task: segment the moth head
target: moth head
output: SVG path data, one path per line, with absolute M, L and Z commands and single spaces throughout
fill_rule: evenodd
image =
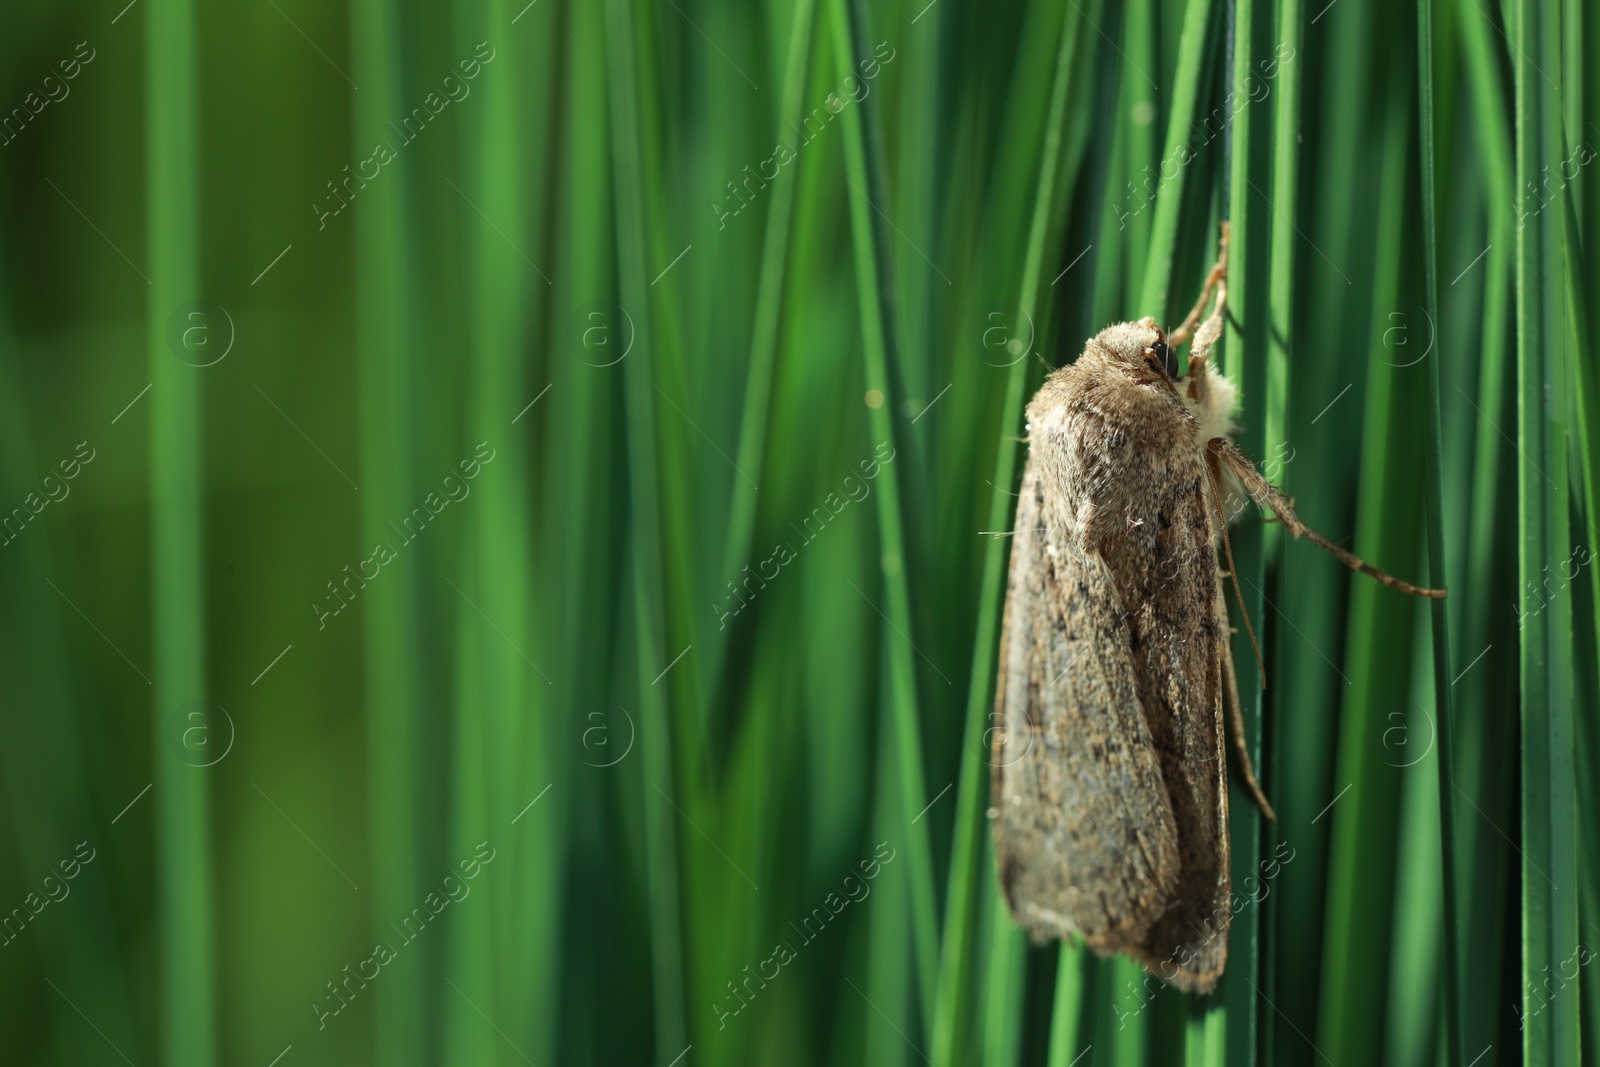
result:
M 1091 347 L 1099 350 L 1103 358 L 1142 383 L 1157 384 L 1178 380 L 1176 354 L 1167 342 L 1165 333 L 1150 316 L 1133 322 L 1121 323 L 1108 327 L 1095 337 Z

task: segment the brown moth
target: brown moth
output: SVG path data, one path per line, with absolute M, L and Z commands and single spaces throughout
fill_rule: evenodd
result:
M 1244 740 L 1217 545 L 1227 552 L 1225 498 L 1241 492 L 1279 517 L 1294 537 L 1305 537 L 1356 569 L 1412 596 L 1445 596 L 1392 578 L 1302 525 L 1287 500 L 1231 441 L 1237 390 L 1209 361 L 1225 319 L 1227 231 L 1224 223 L 1217 262 L 1193 311 L 1169 337 L 1150 318 L 1110 326 L 1089 341 L 1078 361 L 1051 373 L 1027 408 L 1029 452 L 1018 507 L 999 662 L 990 807 L 998 872 L 1013 916 L 1037 941 L 1076 935 L 1101 957 L 1122 952 L 1179 990 L 1210 993 L 1225 968 L 1230 907 L 1230 858 L 1223 707 L 1225 694 L 1244 783 L 1269 819 L 1274 815 L 1257 785 Z M 1172 350 L 1195 333 L 1187 375 L 1179 379 Z M 1194 329 L 1214 293 L 1214 308 L 1196 333 Z

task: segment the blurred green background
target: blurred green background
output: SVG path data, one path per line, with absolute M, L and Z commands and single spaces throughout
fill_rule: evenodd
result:
M 9 1064 L 1082 1064 L 1573 1064 L 1600 1051 L 1596 807 L 1596 369 L 1587 310 L 1596 306 L 1600 16 L 1581 1 L 915 0 L 506 0 L 442 2 L 12 3 L 0 17 L 0 754 L 0 1061 Z M 1398 576 L 1451 589 L 1432 608 L 1357 577 L 1251 512 L 1233 528 L 1241 590 L 1267 664 L 1265 692 L 1241 630 L 1235 648 L 1256 764 L 1282 821 L 1268 825 L 1233 787 L 1234 916 L 1228 972 L 1216 996 L 1184 997 L 1071 945 L 1028 946 L 998 901 L 985 816 L 996 644 L 1007 555 L 1027 396 L 1104 324 L 1149 314 L 1176 324 L 1204 275 L 1222 218 L 1232 220 L 1231 316 L 1222 361 L 1245 397 L 1240 440 L 1315 527 Z

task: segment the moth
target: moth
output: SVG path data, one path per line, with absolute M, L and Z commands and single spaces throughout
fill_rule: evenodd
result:
M 1110 326 L 1089 340 L 1079 360 L 1050 374 L 1027 408 L 1029 449 L 1017 511 L 1001 644 L 992 746 L 991 816 L 998 874 L 1012 914 L 1036 941 L 1077 936 L 1099 955 L 1125 954 L 1178 990 L 1210 993 L 1225 968 L 1230 910 L 1230 863 L 1224 698 L 1244 785 L 1269 819 L 1275 817 L 1254 775 L 1244 737 L 1218 547 L 1232 564 L 1224 506 L 1248 498 L 1276 515 L 1295 538 L 1306 538 L 1352 567 L 1408 595 L 1443 598 L 1445 590 L 1419 588 L 1380 571 L 1303 525 L 1291 505 L 1231 440 L 1239 395 L 1210 361 L 1226 316 L 1227 229 L 1224 222 L 1218 256 L 1193 311 L 1168 335 L 1150 317 Z M 1179 378 L 1174 349 L 1193 336 L 1187 373 Z

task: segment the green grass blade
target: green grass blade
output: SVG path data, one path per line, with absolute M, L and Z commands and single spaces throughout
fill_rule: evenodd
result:
M 1412 765 L 1401 770 L 1403 780 L 1396 820 L 1399 824 L 1398 863 L 1394 885 L 1395 907 L 1394 935 L 1389 946 L 1387 1013 L 1385 1023 L 1384 1062 L 1396 1064 L 1461 1063 L 1448 1049 L 1446 1012 L 1439 1005 L 1449 986 L 1443 973 L 1445 955 L 1441 948 L 1447 926 L 1439 903 L 1443 894 L 1438 786 L 1443 744 L 1436 744 Z M 1432 659 L 1423 653 L 1431 620 L 1417 619 L 1411 688 L 1419 707 L 1432 701 Z
M 894 177 L 884 185 L 893 190 L 896 226 L 908 243 L 937 257 L 944 246 L 940 212 L 939 150 L 945 133 L 940 127 L 942 49 L 921 44 L 938 42 L 951 7 L 946 5 L 925 9 L 923 4 L 903 4 L 903 14 L 920 15 L 915 27 L 900 19 L 879 21 L 880 33 L 915 31 L 914 46 L 906 49 L 896 88 L 901 100 L 921 100 L 925 106 L 896 108 L 892 131 L 885 122 L 886 154 L 893 163 Z M 915 397 L 925 404 L 943 386 L 930 384 L 939 364 L 934 357 L 940 306 L 949 297 L 949 285 L 929 261 L 919 255 L 901 257 L 896 274 L 897 333 L 903 357 L 901 371 L 907 401 Z
M 533 419 L 510 425 L 520 397 L 532 398 L 545 387 L 526 372 L 522 344 L 551 284 L 518 249 L 539 247 L 528 211 L 542 182 L 530 169 L 522 144 L 543 139 L 547 94 L 522 82 L 551 69 L 548 31 L 530 39 L 507 45 L 518 61 L 490 71 L 476 83 L 477 108 L 460 113 L 463 150 L 456 202 L 466 246 L 470 383 L 466 403 L 467 448 L 482 440 L 494 449 L 496 467 L 467 520 L 455 579 L 457 665 L 452 747 L 454 768 L 450 857 L 468 856 L 485 839 L 507 860 L 509 884 L 476 909 L 462 911 L 451 928 L 448 977 L 460 989 L 444 999 L 444 1057 L 451 1062 L 488 1062 L 499 1054 L 501 1038 L 482 1023 L 481 1009 L 516 1031 L 512 1044 L 536 1062 L 550 1059 L 560 1018 L 556 1002 L 560 988 L 559 905 L 563 865 L 559 823 L 549 817 L 559 802 L 529 814 L 513 828 L 509 820 L 553 781 L 552 682 L 533 663 L 549 659 L 534 638 L 533 602 L 547 590 L 535 586 L 530 565 L 531 523 L 523 487 L 533 483 L 529 452 L 513 435 L 535 428 Z M 458 53 L 464 55 L 517 12 L 498 1 L 464 4 L 457 14 Z
M 1443 995 L 1448 1063 L 1460 1062 L 1462 1050 L 1460 1004 L 1459 929 L 1456 881 L 1456 844 L 1454 778 L 1454 707 L 1451 662 L 1449 606 L 1439 599 L 1430 604 L 1434 674 L 1433 684 L 1440 759 L 1436 763 L 1439 798 L 1441 885 L 1443 912 Z M 1443 323 L 1438 304 L 1436 183 L 1434 151 L 1434 69 L 1433 0 L 1418 0 L 1418 87 L 1425 287 L 1425 303 L 1431 323 Z M 1444 452 L 1439 359 L 1426 360 L 1426 450 L 1428 537 L 1430 585 L 1443 588 L 1449 585 L 1445 541 Z
M 909 823 L 926 804 L 922 747 L 917 711 L 917 678 L 910 597 L 906 572 L 908 556 L 899 466 L 886 464 L 878 480 L 877 509 L 883 549 L 883 592 L 887 594 L 883 646 L 890 676 L 889 691 L 894 712 L 903 812 L 907 819 L 907 849 L 912 889 L 913 958 L 924 1025 L 933 1017 L 938 959 L 938 940 L 931 852 L 926 825 Z M 889 252 L 879 211 L 886 208 L 886 179 L 870 161 L 873 157 L 861 109 L 849 109 L 841 113 L 850 205 L 858 302 L 867 384 L 887 399 L 868 412 L 874 442 L 904 443 L 904 435 L 897 434 L 891 417 L 900 402 L 890 380 L 896 351 Z M 854 70 L 859 57 L 871 55 L 864 32 L 864 13 L 850 0 L 834 0 L 832 7 L 837 68 L 841 71 Z
M 360 494 L 362 543 L 372 545 L 394 538 L 388 523 L 414 506 L 414 353 L 407 316 L 413 306 L 411 228 L 405 212 L 408 172 L 400 168 L 363 192 L 362 209 L 356 213 L 356 354 L 360 384 L 360 468 L 366 491 Z M 413 607 L 417 602 L 417 568 L 400 566 L 384 582 L 371 584 L 364 621 L 368 763 L 369 831 L 372 871 L 371 930 L 380 941 L 393 937 L 388 923 L 407 913 L 417 900 L 419 758 L 417 724 L 420 713 L 418 654 L 422 646 Z M 370 153 L 370 130 L 384 130 L 401 109 L 401 66 L 390 45 L 401 35 L 399 15 L 384 0 L 357 0 L 352 6 L 353 75 L 368 88 L 353 97 L 356 148 Z M 421 969 L 401 968 L 387 981 L 374 987 L 374 1041 L 379 1062 L 400 1067 L 422 1063 L 426 1017 Z
M 1458 825 L 1458 970 L 1472 978 L 1461 985 L 1461 1047 L 1475 1051 L 1494 1046 L 1483 1067 L 1494 1067 L 1500 1047 L 1506 921 L 1514 918 L 1507 906 L 1512 848 L 1496 828 L 1514 824 L 1513 771 L 1503 753 L 1514 743 L 1516 724 L 1504 709 L 1517 699 L 1516 634 L 1509 618 L 1491 610 L 1494 604 L 1516 599 L 1514 508 L 1509 505 L 1514 472 L 1505 458 L 1510 451 L 1500 431 L 1512 415 L 1509 394 L 1515 236 L 1509 89 L 1495 25 L 1474 12 L 1456 22 L 1471 104 L 1476 165 L 1484 180 L 1487 254 L 1483 263 L 1481 333 L 1476 390 L 1467 382 L 1452 382 L 1450 390 L 1473 430 L 1469 528 L 1460 572 L 1467 580 L 1451 583 L 1451 605 L 1460 612 L 1459 647 L 1463 661 L 1482 656 L 1476 685 L 1458 685 L 1455 783 L 1482 813 L 1465 811 Z M 1480 284 L 1475 274 L 1458 280 L 1459 287 Z
M 903 918 L 911 903 L 911 886 L 903 870 L 900 878 L 878 890 L 887 896 L 881 903 L 894 910 L 888 921 L 874 922 L 866 935 L 868 983 L 865 993 L 845 985 L 836 993 L 846 1011 L 861 1014 L 859 1049 L 861 1062 L 908 1067 L 920 1062 L 921 1042 L 912 1038 L 907 1026 L 895 1020 L 910 1020 L 916 1013 L 914 976 L 908 962 L 914 958 L 913 930 Z M 905 820 L 900 810 L 899 757 L 891 744 L 880 745 L 877 766 L 881 788 L 876 791 L 871 807 L 875 838 L 887 841 L 898 835 Z M 889 701 L 880 701 L 878 712 L 880 735 L 887 738 L 893 734 L 893 709 Z
M 1213 0 L 1191 0 L 1185 7 L 1163 152 L 1156 171 L 1156 197 L 1143 282 L 1137 306 L 1162 322 L 1176 322 L 1169 295 L 1176 270 L 1175 258 L 1180 210 L 1184 202 L 1184 190 L 1196 152 L 1191 145 L 1196 140 L 1195 119 L 1206 85 L 1202 75 L 1209 72 L 1210 52 L 1205 46 L 1211 35 Z M 1180 316 L 1187 312 L 1187 307 L 1175 311 Z
M 93 780 L 100 779 L 99 796 L 136 796 L 150 781 L 147 764 L 109 746 L 88 743 L 103 726 L 98 712 L 73 699 L 81 668 L 67 639 L 70 627 L 84 625 L 65 596 L 81 602 L 83 594 L 59 565 L 61 547 L 38 535 L 21 538 L 12 526 L 0 540 L 0 604 L 29 606 L 0 613 L 0 677 L 13 707 L 59 709 L 49 715 L 19 714 L 8 720 L 8 743 L 0 750 L 6 818 L 15 850 L 7 848 L 7 866 L 18 872 L 57 869 L 64 849 L 76 852 L 79 841 L 94 850 L 71 889 L 81 908 L 69 923 L 35 922 L 18 926 L 15 912 L 0 916 L 0 956 L 16 974 L 23 969 L 22 955 L 34 954 L 72 1003 L 44 987 L 54 1046 L 61 1062 L 92 1062 L 106 1052 L 100 1035 L 82 1025 L 79 1009 L 133 1054 L 155 1035 L 155 1025 L 136 1026 L 126 970 L 120 957 L 113 901 L 128 898 L 127 889 L 108 876 L 117 870 L 109 832 L 118 813 L 112 808 L 95 817 Z M 21 496 L 41 467 L 24 380 L 25 362 L 8 296 L 0 293 L 0 482 L 7 496 Z M 149 691 L 137 689 L 138 677 L 118 659 L 114 678 L 129 680 L 128 690 L 142 709 Z M 142 662 L 147 658 L 136 644 L 128 654 Z M 169 718 L 160 740 L 174 740 Z M 57 441 L 68 431 L 52 427 Z
M 1095 1001 L 1092 983 L 1095 968 L 1093 959 L 1083 946 L 1062 942 L 1058 950 L 1058 964 L 1047 1067 L 1069 1067 L 1082 1059 L 1093 1033 L 1092 1020 L 1087 1010 Z
M 1274 189 L 1273 116 L 1262 108 L 1239 106 L 1231 117 L 1228 202 L 1230 229 L 1228 294 L 1230 327 L 1225 334 L 1225 371 L 1244 397 L 1237 440 L 1246 453 L 1259 458 L 1267 455 L 1268 409 L 1272 399 L 1267 391 L 1271 334 L 1273 233 L 1284 224 L 1278 214 L 1293 207 L 1271 202 L 1266 191 Z M 1260 936 L 1261 908 L 1244 908 L 1230 922 L 1227 980 L 1220 1000 L 1226 1005 L 1226 1062 L 1237 1065 L 1255 1063 L 1259 1050 L 1262 1021 Z M 1232 64 L 1227 76 L 1232 101 L 1247 101 L 1261 83 L 1261 65 L 1276 53 L 1274 5 L 1264 0 L 1239 0 L 1235 8 Z M 1238 523 L 1230 534 L 1242 603 L 1237 607 L 1253 620 L 1262 620 L 1260 633 L 1267 636 L 1264 528 L 1260 523 Z M 1262 816 L 1242 790 L 1230 784 L 1230 832 L 1232 836 L 1232 879 L 1238 893 L 1257 872 L 1262 834 Z M 1263 686 L 1248 634 L 1236 634 L 1232 647 L 1248 745 L 1254 765 L 1267 771 L 1262 756 Z M 1200 1025 L 1218 1025 L 1212 1018 Z
M 1589 533 L 1595 531 L 1600 489 L 1600 426 L 1596 426 L 1596 401 L 1600 394 L 1600 379 L 1593 362 L 1593 338 L 1589 314 L 1582 297 L 1588 288 L 1576 207 L 1569 187 L 1566 194 L 1564 253 L 1568 288 L 1567 297 L 1575 380 L 1570 405 L 1579 470 L 1574 475 L 1580 480 L 1584 522 Z M 1574 730 L 1578 811 L 1594 810 L 1600 787 L 1600 726 L 1594 711 L 1595 703 L 1582 694 L 1600 692 L 1600 628 L 1593 625 L 1596 614 L 1591 606 L 1589 627 L 1594 633 L 1591 655 L 1576 654 Z M 1581 834 L 1580 839 L 1580 929 L 1600 915 L 1600 842 L 1594 834 Z M 1600 1006 L 1600 983 L 1582 983 L 1586 1001 L 1582 1019 L 1584 1050 L 1592 1054 L 1599 1031 L 1594 1013 Z M 1600 568 L 1589 567 L 1590 605 L 1600 604 Z M 1583 633 L 1576 625 L 1583 617 L 1580 610 L 1574 612 L 1574 641 L 1580 641 Z M 1563 576 L 1577 554 L 1561 567 Z M 1580 536 L 1579 543 L 1588 546 L 1589 538 Z
M 1273 71 L 1274 119 L 1272 204 L 1274 217 L 1271 239 L 1268 358 L 1265 397 L 1265 455 L 1277 455 L 1286 442 L 1293 355 L 1296 349 L 1293 315 L 1297 254 L 1303 243 L 1296 226 L 1300 188 L 1301 94 L 1304 61 L 1297 62 L 1304 50 L 1304 7 L 1300 0 L 1281 0 L 1278 31 L 1272 54 L 1258 60 L 1257 76 Z M 1275 558 L 1281 549 L 1282 537 L 1271 537 L 1270 552 Z
M 562 321 L 558 310 L 550 327 L 549 394 L 523 419 L 548 418 L 547 440 L 564 442 L 567 447 L 549 450 L 546 497 L 540 509 L 548 524 L 551 566 L 559 578 L 558 663 L 585 663 L 589 670 L 552 672 L 559 709 L 572 724 L 585 763 L 602 765 L 618 757 L 640 709 L 613 691 L 626 682 L 629 647 L 625 638 L 629 571 L 616 563 L 629 557 L 625 494 L 613 486 L 625 461 L 626 433 L 616 369 L 593 366 L 612 359 L 585 348 L 583 330 L 596 320 Z M 566 107 L 562 189 L 556 218 L 561 219 L 551 274 L 556 309 L 591 307 L 613 291 L 615 241 L 606 68 L 581 57 L 605 54 L 605 12 L 597 5 L 575 4 L 568 10 L 570 58 L 558 96 Z M 601 871 L 595 882 L 573 875 L 569 883 L 618 913 L 624 912 L 611 888 L 634 861 L 638 848 L 607 850 L 603 841 L 619 822 L 637 835 L 644 808 L 638 778 L 629 762 L 642 754 L 634 750 L 614 768 L 576 767 L 517 827 L 537 818 L 544 805 L 560 802 L 567 817 L 569 868 Z M 565 958 L 562 1004 L 615 997 L 648 1012 L 653 939 L 640 926 L 619 921 L 585 932 L 584 951 Z M 562 1025 L 560 1062 L 652 1061 L 653 1035 L 644 1026 L 632 1031 Z M 601 303 L 606 332 L 588 337 L 610 341 L 615 307 Z M 592 812 L 629 811 L 629 817 L 603 821 Z M 613 966 L 630 976 L 627 984 L 617 982 Z M 566 897 L 563 919 L 574 903 Z
M 1012 919 L 1009 908 L 999 892 L 991 894 L 992 906 L 990 912 L 993 932 L 987 968 L 984 1055 L 983 1062 L 990 1067 L 1016 1067 L 1021 1049 L 1027 943 L 1025 935 Z
M 1291 449 L 1288 434 L 1294 354 L 1299 351 L 1294 314 L 1295 286 L 1299 273 L 1296 260 L 1303 243 L 1294 221 L 1300 216 L 1301 96 L 1304 67 L 1304 8 L 1300 0 L 1281 0 L 1274 54 L 1258 62 L 1258 74 L 1274 73 L 1270 88 L 1274 96 L 1274 149 L 1272 202 L 1276 210 L 1272 232 L 1265 404 L 1264 455 L 1273 459 L 1276 479 L 1282 485 L 1283 471 L 1276 461 Z M 1281 685 L 1271 694 L 1272 722 L 1270 758 L 1257 771 L 1268 797 L 1281 796 L 1279 785 L 1285 775 L 1284 720 L 1299 710 L 1281 698 L 1287 689 Z M 1272 894 L 1257 919 L 1263 946 L 1261 957 L 1262 990 L 1275 1004 L 1280 995 L 1277 987 L 1282 895 Z M 1287 581 L 1281 532 L 1275 528 L 1265 535 L 1266 549 L 1280 583 Z M 1270 1050 L 1282 1021 L 1276 1009 L 1263 1013 L 1261 1049 Z M 1276 675 L 1282 679 L 1289 657 L 1281 640 L 1271 651 Z M 1279 824 L 1269 828 L 1274 857 L 1279 856 L 1285 829 Z
M 1559 91 L 1548 79 L 1561 76 L 1561 31 L 1557 12 L 1545 4 L 1514 0 L 1511 33 L 1515 41 L 1516 167 L 1520 226 L 1517 251 L 1519 516 L 1519 588 L 1538 589 L 1550 565 L 1569 558 L 1566 411 L 1552 390 L 1567 379 L 1567 329 L 1563 202 L 1558 196 L 1546 203 L 1531 196 L 1545 167 L 1560 160 L 1564 142 Z M 1576 808 L 1573 757 L 1571 599 L 1554 596 L 1548 608 L 1524 616 L 1521 642 L 1522 750 L 1523 1052 L 1529 1066 L 1576 1064 L 1579 1059 L 1578 997 L 1554 996 L 1547 1004 L 1536 992 L 1577 946 Z
M 632 314 L 637 337 L 625 370 L 632 545 L 631 572 L 638 683 L 638 727 L 643 748 L 641 795 L 645 811 L 656 1055 L 661 1064 L 668 1063 L 687 1046 L 677 841 L 679 815 L 672 805 L 675 784 L 670 743 L 672 734 L 663 692 L 650 684 L 666 660 L 662 543 L 656 447 L 655 391 L 651 358 L 653 342 L 643 179 L 644 151 L 640 115 L 639 65 L 632 3 L 627 0 L 607 0 L 605 7 L 616 216 L 621 303 Z
M 760 479 L 767 450 L 772 384 L 777 350 L 797 178 L 793 167 L 781 169 L 773 183 L 761 253 L 757 302 L 754 317 L 737 454 L 737 468 Z M 779 113 L 803 121 L 801 99 L 806 86 L 816 22 L 814 0 L 796 0 Z M 755 486 L 741 477 L 734 481 L 723 567 L 724 575 L 738 576 L 749 559 L 756 522 L 758 497 Z M 726 649 L 726 639 L 718 642 L 708 676 L 715 679 Z
M 168 741 L 171 714 L 185 703 L 208 697 L 202 499 L 201 371 L 178 360 L 166 341 L 168 319 L 180 305 L 198 298 L 199 256 L 196 20 L 192 0 L 153 0 L 147 15 L 146 54 L 148 209 L 151 273 L 147 322 L 151 393 L 151 576 L 153 592 L 153 735 L 162 953 L 162 1051 L 167 1062 L 197 1067 L 214 1062 L 217 1050 L 211 843 L 210 777 L 179 759 Z
M 1150 0 L 1129 0 L 1123 5 L 1119 49 L 1128 67 L 1120 82 L 1120 97 L 1117 103 L 1114 142 L 1125 179 L 1113 199 L 1118 226 L 1117 235 L 1124 299 L 1131 302 L 1138 294 L 1146 272 L 1154 214 L 1147 206 L 1152 175 L 1159 175 L 1160 127 L 1156 120 L 1161 113 L 1160 89 L 1149 74 L 1160 57 L 1154 5 Z M 1133 319 L 1149 312 L 1129 302 L 1127 316 Z
M 1343 673 L 1347 677 L 1334 789 L 1350 791 L 1326 816 L 1334 821 L 1330 846 L 1322 1005 L 1316 1044 L 1334 1062 L 1373 1062 L 1381 1056 L 1384 1029 L 1371 1023 L 1383 1017 L 1383 985 L 1369 977 L 1386 969 L 1393 918 L 1398 829 L 1394 818 L 1402 780 L 1396 762 L 1376 740 L 1390 724 L 1385 714 L 1393 709 L 1393 678 L 1410 678 L 1416 600 L 1358 576 L 1351 583 L 1348 642 Z M 1421 430 L 1416 415 L 1423 402 L 1423 372 L 1417 367 L 1396 367 L 1381 344 L 1370 355 L 1353 552 L 1392 574 L 1416 574 L 1421 548 L 1414 527 L 1393 520 L 1414 498 L 1420 477 Z M 1411 142 L 1409 89 L 1391 94 L 1386 110 L 1373 272 L 1373 333 L 1380 333 L 1400 301 L 1406 180 Z
M 1340 5 L 1304 30 L 1304 46 L 1290 60 L 1306 83 L 1304 121 L 1295 138 L 1303 157 L 1304 205 L 1293 228 L 1298 254 L 1287 451 L 1262 457 L 1280 468 L 1280 484 L 1296 500 L 1301 519 L 1336 540 L 1353 528 L 1352 505 L 1360 460 L 1361 404 L 1373 338 L 1368 261 L 1372 239 L 1382 127 L 1368 118 L 1379 111 L 1376 13 L 1369 7 Z M 1317 1036 L 1329 887 L 1327 849 L 1334 818 L 1322 812 L 1350 781 L 1336 775 L 1339 713 L 1347 687 L 1337 665 L 1347 631 L 1348 591 L 1356 581 L 1337 561 L 1303 544 L 1287 543 L 1280 552 L 1277 595 L 1269 624 L 1293 620 L 1277 630 L 1269 694 L 1276 710 L 1270 725 L 1282 764 L 1269 770 L 1272 800 L 1282 823 L 1282 839 L 1294 856 L 1275 880 L 1272 903 L 1277 903 L 1270 1049 L 1278 1062 L 1297 1062 L 1308 1053 L 1305 1036 Z

